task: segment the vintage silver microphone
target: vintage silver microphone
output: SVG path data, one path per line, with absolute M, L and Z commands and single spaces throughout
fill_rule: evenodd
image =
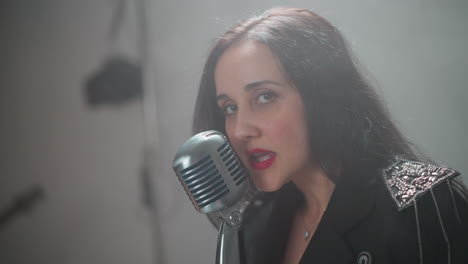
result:
M 252 201 L 257 191 L 253 185 L 244 167 L 224 135 L 217 131 L 211 130 L 197 134 L 184 143 L 176 153 L 173 163 L 173 168 L 182 185 L 197 211 L 215 217 L 221 221 L 219 232 L 216 262 L 220 264 L 235 263 L 240 263 L 237 232 L 244 218 L 245 211 Z

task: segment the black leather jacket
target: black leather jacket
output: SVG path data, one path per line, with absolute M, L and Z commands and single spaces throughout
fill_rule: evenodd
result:
M 425 263 L 468 263 L 468 203 L 452 186 L 451 181 L 459 174 L 451 169 L 418 162 L 400 160 L 382 172 L 380 176 L 365 182 L 354 182 L 344 180 L 337 184 L 328 206 L 302 258 L 300 263 Z M 240 232 L 243 261 L 247 263 L 282 263 L 294 211 L 301 205 L 302 196 L 293 184 L 288 184 L 275 194 L 263 194 L 259 199 L 262 205 L 252 208 Z

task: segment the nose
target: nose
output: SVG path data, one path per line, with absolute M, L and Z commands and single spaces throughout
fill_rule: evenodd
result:
M 259 125 L 253 113 L 244 111 L 239 111 L 236 115 L 235 119 L 230 130 L 231 130 L 232 135 L 236 140 L 241 141 L 247 141 L 256 137 L 260 136 L 261 132 Z

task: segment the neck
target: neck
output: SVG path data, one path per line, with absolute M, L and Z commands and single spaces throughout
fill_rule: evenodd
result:
M 305 173 L 300 176 L 294 178 L 293 182 L 297 187 L 303 194 L 305 199 L 305 203 L 302 212 L 307 222 L 315 222 L 321 219 L 322 216 L 328 205 L 330 199 L 334 191 L 335 185 L 327 176 L 323 170 L 319 168 L 314 168 L 316 169 L 309 170 L 309 173 Z

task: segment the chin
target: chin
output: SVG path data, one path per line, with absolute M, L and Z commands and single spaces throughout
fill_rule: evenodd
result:
M 279 190 L 284 184 L 280 183 L 262 180 L 257 179 L 257 181 L 254 177 L 253 181 L 257 189 L 264 192 L 274 192 Z

